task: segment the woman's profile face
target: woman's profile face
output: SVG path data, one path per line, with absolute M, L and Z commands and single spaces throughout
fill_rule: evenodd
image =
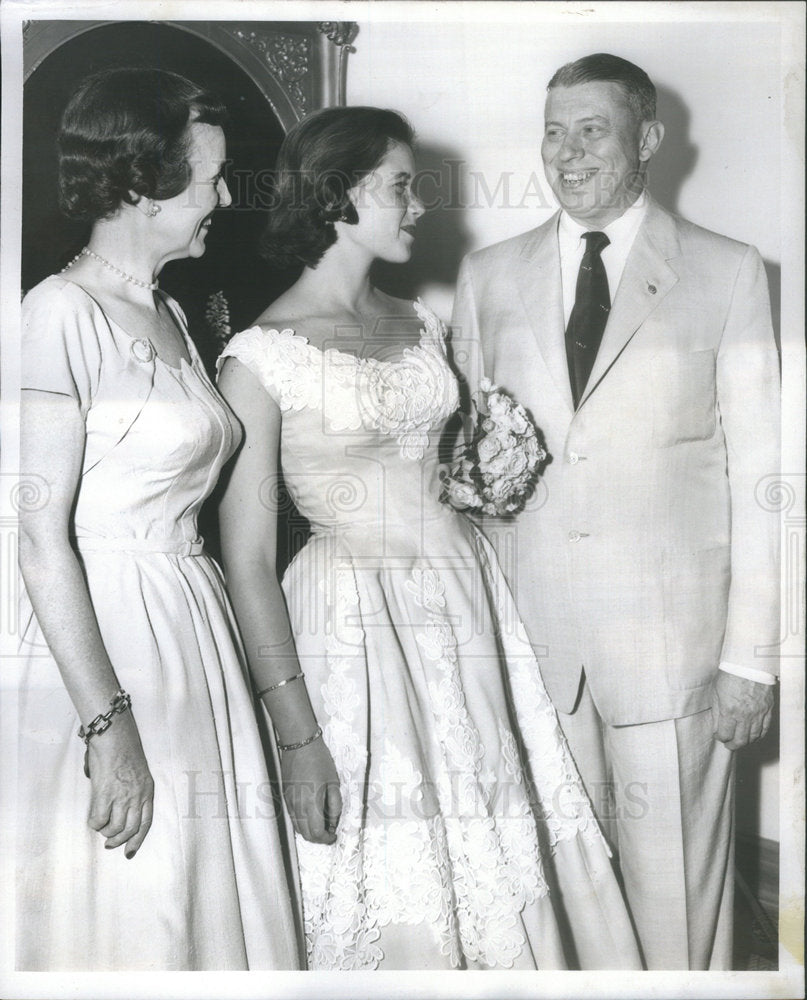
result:
M 156 202 L 161 212 L 155 217 L 154 238 L 165 245 L 163 260 L 202 256 L 205 251 L 205 240 L 216 208 L 230 206 L 232 199 L 222 175 L 226 156 L 226 148 L 223 130 L 218 126 L 194 122 L 189 125 L 190 136 L 188 162 L 191 172 L 189 184 L 183 192 L 171 198 Z
M 415 168 L 411 147 L 398 143 L 393 143 L 378 166 L 350 191 L 350 197 L 357 211 L 358 224 L 338 223 L 339 239 L 356 243 L 366 248 L 374 258 L 392 262 L 405 262 L 410 258 L 414 241 L 416 223 L 425 210 L 411 189 Z

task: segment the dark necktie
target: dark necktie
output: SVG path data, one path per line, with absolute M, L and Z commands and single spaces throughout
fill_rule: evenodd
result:
M 601 341 L 611 306 L 607 277 L 600 253 L 611 242 L 603 232 L 587 232 L 582 235 L 587 244 L 578 275 L 575 300 L 565 335 L 567 358 L 574 405 L 576 410 L 585 390 Z

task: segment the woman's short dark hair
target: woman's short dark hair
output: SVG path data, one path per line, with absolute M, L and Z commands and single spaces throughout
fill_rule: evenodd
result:
M 567 87 L 590 82 L 615 82 L 621 86 L 631 111 L 637 123 L 654 120 L 656 116 L 656 90 L 648 75 L 638 66 L 620 57 L 605 53 L 598 53 L 583 57 L 575 61 L 566 64 L 556 71 L 548 85 L 548 90 L 558 86 Z
M 290 130 L 279 151 L 273 200 L 266 229 L 261 242 L 261 253 L 271 263 L 282 268 L 302 264 L 315 267 L 325 252 L 338 239 L 333 222 L 340 219 L 355 225 L 359 216 L 348 196 L 349 190 L 377 167 L 394 142 L 412 146 L 414 138 L 413 130 L 404 117 L 395 111 L 369 107 L 356 106 L 324 109 L 311 115 Z
M 225 107 L 215 96 L 184 77 L 168 71 L 145 68 L 115 68 L 92 74 L 79 85 L 63 112 L 57 139 L 59 162 L 59 200 L 62 211 L 70 218 L 93 221 L 112 216 L 123 203 L 134 204 L 138 196 L 161 200 L 179 195 L 189 184 L 190 168 L 187 161 L 191 121 L 221 126 L 227 117 Z

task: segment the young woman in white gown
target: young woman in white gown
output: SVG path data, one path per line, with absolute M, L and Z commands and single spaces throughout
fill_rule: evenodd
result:
M 242 423 L 245 438 L 231 470 L 220 514 L 225 571 L 254 677 L 277 730 L 288 804 L 296 831 L 310 969 L 640 968 L 635 943 L 605 846 L 546 695 L 531 648 L 490 545 L 468 519 L 439 503 L 437 444 L 441 429 L 458 405 L 457 384 L 446 359 L 445 327 L 424 305 L 391 299 L 369 281 L 372 262 L 408 260 L 423 207 L 415 196 L 411 129 L 397 114 L 369 107 L 320 111 L 290 132 L 279 155 L 277 197 L 266 240 L 271 260 L 304 265 L 300 279 L 248 329 L 232 338 L 220 360 L 219 388 Z M 278 462 L 294 502 L 311 523 L 312 535 L 279 583 L 275 572 Z
M 239 427 L 205 373 L 177 304 L 156 287 L 157 274 L 168 259 L 202 256 L 211 217 L 231 200 L 222 172 L 225 159 L 224 108 L 211 95 L 177 74 L 145 69 L 102 71 L 82 84 L 67 105 L 59 132 L 61 205 L 69 215 L 93 223 L 87 247 L 68 267 L 33 287 L 23 303 L 20 562 L 23 575 L 17 805 L 16 962 L 19 970 L 56 971 L 299 969 L 295 924 L 277 820 L 244 657 L 219 568 L 204 553 L 196 515 L 240 437 Z

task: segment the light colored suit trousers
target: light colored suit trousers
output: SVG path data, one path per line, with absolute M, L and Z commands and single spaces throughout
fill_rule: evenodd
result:
M 710 707 L 719 662 L 777 672 L 779 518 L 761 501 L 766 477 L 779 472 L 779 372 L 764 269 L 757 250 L 673 217 L 651 200 L 625 267 L 589 382 L 577 410 L 573 407 L 567 367 L 556 215 L 538 229 L 468 256 L 461 267 L 452 323 L 452 350 L 467 393 L 473 394 L 483 375 L 510 392 L 529 409 L 551 454 L 534 497 L 513 525 L 483 524 L 497 549 L 575 758 L 608 834 L 615 838 L 628 901 L 648 968 L 729 968 L 731 951 L 732 814 L 732 754 L 713 740 Z M 605 810 L 600 786 L 614 778 L 616 799 Z

